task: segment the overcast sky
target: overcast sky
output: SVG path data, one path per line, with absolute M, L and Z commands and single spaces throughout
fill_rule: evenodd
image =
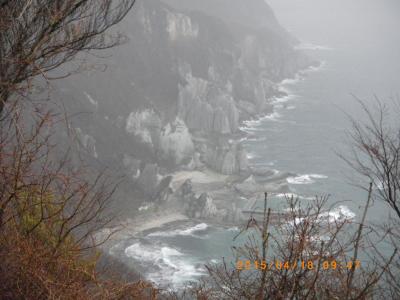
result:
M 378 32 L 386 37 L 390 36 L 393 38 L 400 38 L 400 0 L 266 0 L 273 8 L 279 20 L 284 27 L 303 40 L 317 40 L 321 42 L 329 43 L 329 41 L 338 42 L 345 37 L 349 39 L 362 39 L 362 35 L 367 35 L 373 31 L 373 35 Z

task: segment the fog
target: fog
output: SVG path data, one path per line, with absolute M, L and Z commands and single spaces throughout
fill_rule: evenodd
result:
M 400 35 L 398 35 L 400 7 L 400 2 L 396 0 L 339 0 L 335 1 L 325 0 L 268 0 L 281 24 L 298 38 L 307 40 L 318 41 L 323 43 L 339 45 L 341 43 L 366 43 L 370 36 L 375 36 L 379 33 L 380 39 L 375 42 L 389 43 L 391 39 L 400 46 Z
M 208 275 L 205 265 L 222 263 L 222 257 L 234 262 L 230 247 L 241 243 L 240 228 L 254 214 L 261 218 L 265 192 L 269 194 L 268 207 L 278 215 L 289 216 L 290 209 L 284 199 L 288 194 L 308 204 L 318 195 L 329 195 L 329 212 L 322 215 L 327 224 L 360 219 L 366 198 L 365 192 L 349 184 L 348 177 L 364 184 L 336 153 L 346 153 L 345 132 L 351 128 L 348 115 L 362 121 L 363 113 L 353 95 L 370 103 L 376 94 L 384 103 L 400 93 L 400 0 L 137 0 L 132 11 L 115 29 L 127 35 L 129 42 L 88 58 L 89 67 L 78 74 L 56 82 L 52 87 L 53 97 L 65 101 L 65 110 L 72 116 L 67 133 L 59 131 L 59 147 L 72 148 L 71 166 L 79 167 L 82 159 L 93 170 L 107 168 L 122 179 L 115 192 L 110 211 L 118 216 L 119 220 L 96 233 L 100 235 L 114 230 L 122 222 L 124 228 L 100 248 L 103 252 L 122 265 L 161 287 L 179 290 L 189 282 Z M 367 221 L 379 222 L 387 217 L 388 207 L 377 201 Z M 310 236 L 310 240 L 322 240 L 322 235 Z

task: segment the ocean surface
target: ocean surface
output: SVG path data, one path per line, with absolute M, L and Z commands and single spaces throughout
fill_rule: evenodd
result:
M 311 201 L 315 195 L 329 195 L 331 204 L 338 202 L 334 211 L 334 217 L 358 218 L 366 199 L 366 193 L 351 184 L 358 180 L 354 173 L 336 154 L 348 155 L 348 149 L 346 133 L 351 128 L 347 113 L 360 121 L 363 117 L 359 104 L 354 99 L 354 95 L 368 102 L 372 101 L 375 94 L 384 101 L 397 96 L 400 91 L 400 1 L 394 0 L 297 0 L 269 0 L 281 24 L 302 41 L 299 47 L 321 62 L 321 66 L 301 72 L 296 78 L 283 81 L 280 88 L 289 95 L 272 101 L 276 104 L 274 113 L 259 120 L 247 122 L 242 129 L 250 133 L 249 138 L 244 142 L 249 154 L 250 163 L 255 166 L 267 166 L 282 171 L 298 174 L 288 179 L 292 193 L 300 196 L 306 201 Z M 231 247 L 238 228 L 223 228 L 204 223 L 182 222 L 145 234 L 142 238 L 125 241 L 119 248 L 123 251 L 124 261 L 138 269 L 146 278 L 164 286 L 179 288 L 205 274 L 204 264 L 220 263 L 222 258 L 231 259 Z M 376 202 L 369 212 L 368 217 L 369 222 L 378 222 L 386 217 L 389 211 L 383 203 Z M 282 197 L 274 197 L 270 204 L 279 208 L 282 202 Z

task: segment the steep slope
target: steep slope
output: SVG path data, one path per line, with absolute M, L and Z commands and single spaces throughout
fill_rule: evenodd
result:
M 294 41 L 280 26 L 268 5 L 261 0 L 241 1 L 237 0 L 181 1 L 164 0 L 167 4 L 158 0 L 141 0 L 119 29 L 128 35 L 130 42 L 112 51 L 112 57 L 91 61 L 96 66 L 108 65 L 105 71 L 91 70 L 70 78 L 60 89 L 60 97 L 65 98 L 71 112 L 92 112 L 76 117 L 73 122 L 81 146 L 95 163 L 114 167 L 125 172 L 131 179 L 130 188 L 141 191 L 145 198 L 159 198 L 158 187 L 162 178 L 158 173 L 166 173 L 173 168 L 182 167 L 193 169 L 207 167 L 225 174 L 235 174 L 248 171 L 246 154 L 236 138 L 241 135 L 239 125 L 242 120 L 271 111 L 271 98 L 279 93 L 277 85 L 282 79 L 294 76 L 296 72 L 310 64 L 309 59 L 293 48 Z
M 193 0 L 187 0 L 183 1 L 177 0 L 161 0 L 164 2 L 177 9 L 188 12 L 193 11 L 200 11 L 208 15 L 222 19 L 224 22 L 233 24 L 236 23 L 246 27 L 255 28 L 261 28 L 273 30 L 281 33 L 286 32 L 279 24 L 272 10 L 264 0 L 205 0 L 201 1 Z

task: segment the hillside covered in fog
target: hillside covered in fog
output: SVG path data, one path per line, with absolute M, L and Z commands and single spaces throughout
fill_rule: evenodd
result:
M 239 130 L 242 121 L 272 112 L 272 98 L 283 94 L 277 86 L 283 79 L 293 77 L 298 71 L 312 65 L 311 61 L 302 53 L 294 49 L 297 41 L 280 26 L 269 6 L 262 0 L 240 1 L 208 1 L 140 0 L 118 29 L 129 37 L 129 42 L 113 50 L 106 59 L 89 56 L 89 61 L 96 67 L 59 83 L 59 94 L 72 114 L 78 113 L 71 121 L 78 138 L 80 150 L 92 164 L 109 167 L 128 176 L 116 196 L 129 215 L 135 213 L 138 207 L 151 203 L 162 203 L 171 193 L 173 198 L 182 198 L 176 193 L 180 185 L 171 174 L 178 171 L 211 172 L 225 176 L 235 176 L 236 183 L 244 185 L 245 193 L 258 192 L 266 187 L 259 184 L 253 175 L 263 170 L 249 170 L 246 153 L 240 143 L 244 133 Z M 203 204 L 196 203 L 198 197 L 193 195 L 196 208 L 191 210 L 202 210 Z M 199 196 L 205 188 L 199 186 L 194 194 Z M 203 195 L 204 200 L 211 195 Z M 265 175 L 272 175 L 264 170 Z

